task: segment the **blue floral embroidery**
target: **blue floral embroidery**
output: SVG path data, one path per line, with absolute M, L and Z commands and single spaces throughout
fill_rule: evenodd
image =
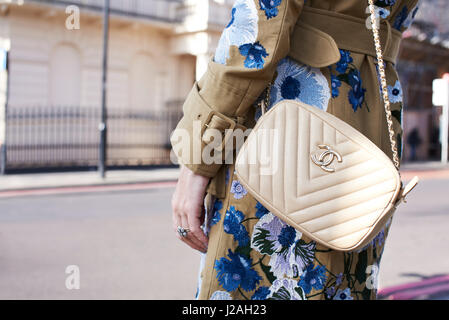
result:
M 417 13 L 419 9 L 419 8 L 418 4 L 407 17 L 403 24 L 404 29 L 405 28 L 409 28 L 411 24 L 412 24 Z
M 339 273 L 336 278 L 336 286 L 340 286 L 342 284 L 343 280 L 343 273 Z
M 340 51 L 341 58 L 337 64 L 336 63 L 336 68 L 337 72 L 342 73 L 346 73 L 349 64 L 353 62 L 353 58 L 351 56 L 349 51 L 340 49 L 339 51 Z
M 306 269 L 304 273 L 299 280 L 298 285 L 303 289 L 306 294 L 308 294 L 313 290 L 311 289 L 319 290 L 323 289 L 327 278 L 326 275 L 326 270 L 324 266 L 317 266 L 315 269 L 313 264 L 310 264 Z
M 284 276 L 291 277 L 300 276 L 307 265 L 311 263 L 314 257 L 316 244 L 313 242 L 307 243 L 301 240 L 302 234 L 269 212 L 261 218 L 254 228 L 251 241 L 251 247 L 261 253 L 270 255 L 270 259 L 269 264 L 275 277 L 280 278 Z
M 385 8 L 379 7 L 376 6 L 375 9 L 376 16 L 382 19 L 386 19 L 390 14 L 390 12 L 389 10 Z
M 348 98 L 355 113 L 359 107 L 360 109 L 365 99 L 365 94 L 366 90 L 362 86 L 362 81 L 360 75 L 360 73 L 352 63 L 353 61 L 350 51 L 340 49 L 340 53 L 341 57 L 338 63 L 335 64 L 335 68 L 338 74 L 336 76 L 333 72 L 332 66 L 329 67 L 331 78 L 332 98 L 337 98 L 340 93 L 339 87 L 341 86 L 341 82 L 347 83 L 351 88 L 348 93 Z
M 388 90 L 390 102 L 393 103 L 399 103 L 403 101 L 403 94 L 401 84 L 398 79 L 394 86 L 388 86 Z
M 228 169 L 230 168 L 226 169 L 225 176 L 225 185 L 229 185 L 228 184 L 230 177 L 230 169 Z
M 231 19 L 227 26 L 225 27 L 227 28 L 231 27 L 233 24 L 235 20 L 235 15 L 237 8 L 233 7 L 231 11 Z
M 391 103 L 402 103 L 403 101 L 403 92 L 401 84 L 399 80 L 396 80 L 394 86 L 388 85 L 388 87 L 387 87 L 389 99 Z M 397 119 L 400 124 L 402 124 L 403 112 L 402 104 L 400 110 L 392 110 L 392 115 Z M 376 69 L 379 86 L 379 94 L 382 98 L 383 100 L 383 95 L 380 76 L 378 64 L 377 59 L 376 60 L 376 66 L 375 64 Z M 402 139 L 397 139 L 400 140 Z
M 349 84 L 351 87 L 351 89 L 348 94 L 350 103 L 351 103 L 353 109 L 355 113 L 359 107 L 360 109 L 365 99 L 365 94 L 366 90 L 362 86 L 362 82 L 359 71 L 355 69 L 353 69 L 349 72 L 348 76 Z
M 254 106 L 257 108 L 255 112 L 254 119 L 255 121 L 259 121 L 257 120 L 262 116 L 262 112 L 261 108 L 257 105 Z
M 375 60 L 375 65 L 377 76 L 379 87 L 379 93 L 382 98 L 383 95 L 382 90 L 381 79 L 380 75 L 378 62 L 376 58 Z M 385 62 L 384 64 L 384 71 L 385 69 Z
M 251 258 L 247 258 L 238 253 L 234 253 L 229 248 L 228 254 L 228 258 L 224 257 L 215 261 L 215 265 L 214 267 L 217 272 L 217 278 L 220 284 L 226 291 L 231 292 L 240 287 L 247 292 L 254 290 L 262 279 L 255 270 L 251 267 L 253 263 Z
M 397 29 L 397 30 L 401 31 L 402 28 L 406 29 L 409 28 L 413 21 L 419 9 L 419 1 L 418 3 L 410 12 L 407 6 L 404 6 L 401 11 L 397 15 L 393 24 L 393 28 Z
M 265 11 L 265 16 L 266 14 L 267 19 L 269 19 L 273 18 L 277 16 L 279 11 L 277 7 L 281 4 L 282 0 L 259 0 L 259 3 L 262 10 Z
M 257 202 L 255 209 L 256 208 L 257 210 L 255 216 L 260 219 L 261 218 L 266 214 L 269 213 L 269 210 L 264 207 L 261 203 Z
M 384 244 L 385 240 L 385 230 L 381 230 L 378 235 L 373 239 L 371 244 L 372 244 L 374 248 L 380 247 Z
M 268 287 L 263 286 L 259 288 L 255 291 L 255 292 L 251 298 L 251 300 L 266 300 L 268 296 L 270 293 L 270 291 Z
M 385 7 L 390 6 L 390 7 L 394 5 L 395 4 L 397 0 L 377 0 L 375 3 L 376 6 Z
M 223 291 L 216 291 L 211 295 L 210 300 L 232 300 L 230 293 Z
M 335 287 L 328 287 L 325 291 L 326 295 L 328 299 L 332 298 L 333 295 L 334 297 L 335 293 Z
M 336 294 L 333 300 L 353 300 L 353 297 L 351 296 L 351 292 L 349 288 L 344 289 L 346 290 L 339 289 Z
M 262 69 L 265 62 L 264 58 L 268 57 L 268 54 L 265 48 L 258 42 L 244 44 L 239 47 L 239 51 L 241 55 L 245 56 L 246 58 L 244 62 L 244 67 L 252 69 Z
M 298 282 L 292 279 L 285 278 L 281 279 L 276 279 L 270 288 L 270 295 L 267 297 L 272 300 L 305 300 L 306 298 L 302 289 L 298 286 Z
M 221 215 L 219 211 L 222 209 L 223 205 L 222 201 L 218 200 L 216 200 L 214 204 L 213 211 L 214 209 L 214 214 L 211 220 L 210 225 L 211 226 L 215 225 L 216 224 L 220 221 L 221 217 Z
M 290 76 L 287 76 L 281 86 L 281 94 L 284 99 L 294 99 L 298 97 L 301 92 L 300 87 L 300 82 L 296 79 Z
M 232 183 L 230 192 L 233 194 L 234 194 L 234 198 L 240 200 L 238 199 L 242 199 L 246 194 L 247 196 L 247 190 L 241 184 L 238 180 L 234 180 Z
M 408 10 L 407 6 L 404 6 L 401 11 L 397 15 L 393 24 L 393 28 L 394 28 L 400 31 L 403 24 L 406 20 L 408 15 Z
M 231 17 L 230 21 L 222 34 L 215 52 L 214 61 L 221 64 L 226 64 L 227 60 L 230 56 L 230 46 L 234 46 L 239 47 L 244 44 L 253 43 L 256 41 L 258 34 L 258 12 L 255 4 L 253 0 L 236 0 L 231 12 Z
M 341 87 L 341 82 L 338 78 L 338 77 L 332 74 L 331 75 L 331 80 L 332 94 L 332 98 L 335 98 L 339 96 L 339 87 Z
M 289 247 L 295 243 L 296 231 L 293 227 L 287 225 L 282 228 L 280 233 L 278 237 L 279 244 L 284 248 L 288 248 Z
M 390 14 L 390 10 L 387 9 L 387 7 L 390 7 L 391 10 L 392 8 L 396 2 L 396 0 L 379 0 L 375 2 L 375 11 L 376 17 L 382 19 L 386 19 Z M 369 7 L 368 5 L 366 12 L 369 13 Z
M 225 232 L 234 236 L 234 240 L 239 242 L 239 246 L 243 247 L 249 244 L 249 235 L 246 229 L 241 223 L 245 218 L 244 214 L 240 211 L 236 210 L 234 206 L 230 206 L 230 209 L 226 213 L 223 224 L 224 230 Z
M 326 79 L 319 69 L 301 64 L 299 64 L 288 58 L 284 58 L 279 62 L 277 69 L 277 76 L 272 87 L 271 93 L 270 104 L 269 108 L 278 102 L 286 99 L 297 100 L 316 107 L 322 110 L 327 110 L 329 100 L 331 95 L 329 86 Z

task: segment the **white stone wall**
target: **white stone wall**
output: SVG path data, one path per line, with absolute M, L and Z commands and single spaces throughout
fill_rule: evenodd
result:
M 100 106 L 101 102 L 102 28 L 101 19 L 89 17 L 81 18 L 81 27 L 78 31 L 65 29 L 65 16 L 61 11 L 48 18 L 26 8 L 13 7 L 8 17 L 9 35 L 11 40 L 10 63 L 10 107 L 20 106 L 79 105 L 88 107 Z M 172 36 L 170 32 L 142 23 L 117 21 L 111 18 L 109 50 L 108 87 L 108 106 L 124 108 L 149 108 L 162 109 L 166 102 L 183 98 L 192 84 L 196 60 L 188 59 L 181 53 L 171 54 L 170 43 Z M 181 73 L 177 72 L 177 67 L 182 69 Z
M 111 15 L 110 32 L 108 81 L 108 106 L 123 108 L 147 108 L 162 109 L 167 102 L 183 100 L 190 89 L 194 78 L 199 79 L 214 51 L 223 27 L 228 21 L 233 0 L 189 0 L 184 3 L 185 9 L 184 23 L 171 25 L 116 15 Z M 1 18 L 2 32 L 11 39 L 10 65 L 10 107 L 21 106 L 78 105 L 95 108 L 101 104 L 102 19 L 100 12 L 81 10 L 80 30 L 68 30 L 65 26 L 68 15 L 63 11 L 64 7 L 43 6 L 27 2 L 24 6 L 11 5 L 6 16 Z M 128 0 L 119 0 L 132 3 Z
M 176 15 L 185 14 L 184 22 L 178 24 L 121 15 L 112 14 L 110 21 L 107 104 L 109 109 L 153 111 L 157 114 L 166 109 L 179 110 L 194 81 L 202 75 L 214 51 L 224 25 L 229 21 L 229 1 L 203 0 L 190 0 L 185 3 L 185 11 L 177 11 Z M 98 11 L 81 9 L 80 30 L 70 30 L 66 28 L 67 16 L 63 6 L 44 5 L 26 1 L 22 6 L 13 4 L 0 7 L 0 38 L 9 39 L 11 44 L 9 78 L 10 82 L 9 101 L 10 110 L 16 108 L 17 114 L 23 115 L 24 110 L 20 107 L 27 107 L 27 114 L 35 112 L 39 114 L 42 107 L 84 107 L 90 118 L 94 119 L 92 112 L 100 110 L 102 65 L 103 33 L 102 14 Z M 58 159 L 64 163 L 89 161 L 94 164 L 97 151 L 94 146 L 88 150 L 76 149 L 65 151 L 51 150 L 45 147 L 31 148 L 31 154 L 27 146 L 70 145 L 95 145 L 99 138 L 95 120 L 80 122 L 68 120 L 36 118 L 34 116 L 9 120 L 10 125 L 6 131 L 8 144 L 24 148 L 8 152 L 8 163 L 29 166 L 53 163 Z M 145 122 L 109 119 L 108 143 L 119 145 L 148 145 L 130 149 L 113 148 L 109 149 L 109 159 L 124 164 L 142 160 L 150 164 L 153 150 L 168 143 L 168 128 L 176 123 Z M 3 134 L 5 121 L 0 117 L 0 146 L 4 141 Z M 126 3 L 135 0 L 119 0 Z M 75 110 L 70 108 L 61 108 L 65 110 Z

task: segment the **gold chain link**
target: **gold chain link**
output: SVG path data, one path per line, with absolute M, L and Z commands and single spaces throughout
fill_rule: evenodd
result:
M 373 31 L 374 41 L 377 56 L 379 73 L 380 74 L 381 82 L 382 92 L 386 114 L 387 123 L 388 127 L 392 153 L 393 153 L 393 162 L 396 168 L 399 170 L 400 163 L 396 140 L 395 141 L 391 109 L 385 72 L 383 56 L 380 41 L 378 26 L 376 22 L 376 17 L 374 4 L 373 0 L 368 0 L 371 17 L 371 23 Z M 266 109 L 269 105 L 271 87 L 272 83 L 267 87 L 265 97 L 259 102 L 259 106 L 261 109 L 263 115 L 266 111 Z
M 368 0 L 371 17 L 371 23 L 373 31 L 374 40 L 378 63 L 378 67 L 381 80 L 382 93 L 383 97 L 389 134 L 393 156 L 393 160 L 395 167 L 399 170 L 400 163 L 399 158 L 398 152 L 397 145 L 394 135 L 395 135 L 393 127 L 392 115 L 391 111 L 388 91 L 385 71 L 383 58 L 379 34 L 380 22 L 379 25 L 376 22 L 376 17 L 374 4 L 373 0 Z

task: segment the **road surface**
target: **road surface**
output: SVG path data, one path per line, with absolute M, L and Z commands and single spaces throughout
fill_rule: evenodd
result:
M 199 255 L 178 241 L 171 228 L 170 199 L 174 188 L 169 184 L 152 187 L 143 185 L 135 188 L 116 186 L 112 189 L 92 188 L 83 188 L 81 192 L 66 189 L 62 194 L 55 190 L 47 194 L 15 193 L 12 197 L 0 198 L 0 299 L 192 299 L 195 295 Z M 421 182 L 407 204 L 402 206 L 395 216 L 380 269 L 380 287 L 386 287 L 406 283 L 437 275 L 449 274 L 449 179 L 429 179 Z M 79 268 L 80 289 L 68 290 L 65 281 L 76 274 L 70 269 L 66 273 L 67 266 Z

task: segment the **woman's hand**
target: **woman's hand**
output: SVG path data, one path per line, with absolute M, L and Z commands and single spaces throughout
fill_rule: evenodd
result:
M 206 192 L 206 188 L 209 182 L 209 178 L 199 175 L 194 173 L 185 166 L 181 166 L 180 176 L 179 177 L 175 192 L 172 198 L 173 222 L 173 227 L 179 239 L 183 241 L 191 247 L 202 252 L 207 252 L 208 239 L 201 228 L 204 221 L 205 212 L 204 205 L 204 200 Z M 182 237 L 178 232 L 178 226 L 188 230 L 186 237 Z

